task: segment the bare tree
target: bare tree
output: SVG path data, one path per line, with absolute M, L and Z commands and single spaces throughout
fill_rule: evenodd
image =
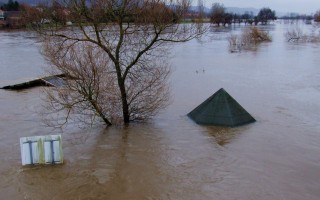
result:
M 316 12 L 314 16 L 314 21 L 316 22 L 320 22 L 320 10 L 316 11 Z
M 272 39 L 268 32 L 260 29 L 256 27 L 248 27 L 250 28 L 246 28 L 242 34 L 242 39 L 241 39 L 244 44 L 253 44 L 255 45 L 264 42 L 271 42 L 272 40 Z
M 273 11 L 269 8 L 264 8 L 260 9 L 260 10 L 257 17 L 258 21 L 259 21 L 263 24 L 265 25 L 267 24 L 269 20 L 276 20 L 276 15 L 275 11 Z
M 313 25 L 313 29 L 310 34 L 308 34 L 304 33 L 302 29 L 298 26 L 290 29 L 285 33 L 285 37 L 288 42 L 306 42 L 313 43 L 320 42 L 320 35 L 319 28 L 316 24 L 314 27 Z
M 245 29 L 244 29 L 241 35 L 233 35 L 235 34 L 230 35 L 228 39 L 229 43 L 229 50 L 232 52 L 239 52 L 243 49 L 250 49 L 263 42 L 270 42 L 273 40 L 272 39 L 268 32 L 261 30 L 256 27 L 249 27 Z
M 200 22 L 203 22 L 203 18 L 205 18 L 205 8 L 203 0 L 198 0 L 198 15 L 197 17 Z
M 212 6 L 211 10 L 211 14 L 210 19 L 211 17 L 211 22 L 212 22 L 218 25 L 219 27 L 221 23 L 224 23 L 225 12 L 225 8 L 223 4 L 218 3 L 214 3 Z
M 92 116 L 102 118 L 106 125 L 110 125 L 120 119 L 126 124 L 135 119 L 145 119 L 151 117 L 167 104 L 169 92 L 166 82 L 169 72 L 169 67 L 164 61 L 172 43 L 179 42 L 184 42 L 200 36 L 204 31 L 195 24 L 178 23 L 187 10 L 190 3 L 186 0 L 181 0 L 165 2 L 160 0 L 141 1 L 137 0 L 93 0 L 89 2 L 85 0 L 70 0 L 66 2 L 60 2 L 68 12 L 68 18 L 75 25 L 69 28 L 53 25 L 42 26 L 38 30 L 45 42 L 43 51 L 53 69 L 66 74 L 70 78 L 65 88 L 57 89 L 58 95 L 49 95 L 50 105 L 58 111 L 63 109 L 67 111 L 67 120 L 70 113 L 74 113 L 78 116 Z M 43 11 L 43 18 L 47 19 L 52 16 L 48 8 L 49 12 Z
M 51 126 L 60 127 L 66 124 L 70 119 L 79 122 L 92 125 L 94 122 L 102 120 L 107 125 L 121 122 L 122 117 L 121 94 L 117 85 L 117 77 L 111 62 L 101 49 L 87 43 L 78 43 L 68 48 L 67 50 L 55 45 L 56 43 L 52 41 L 46 41 L 44 47 L 44 54 L 53 67 L 53 74 L 61 73 L 69 75 L 64 81 L 64 87 L 59 87 L 46 89 L 47 98 L 46 111 L 50 114 L 54 114 L 55 118 L 48 118 L 53 116 L 47 114 L 46 123 Z M 170 71 L 166 62 L 162 58 L 148 61 L 143 65 L 135 67 L 130 73 L 126 84 L 127 97 L 129 105 L 130 120 L 140 120 L 147 119 L 157 113 L 159 110 L 167 105 L 169 98 L 169 88 L 166 83 Z M 58 121 L 56 118 L 60 114 L 67 114 Z
M 302 29 L 300 27 L 296 27 L 292 29 L 287 31 L 285 34 L 285 37 L 288 42 L 297 41 L 305 40 L 306 39 L 306 35 L 304 35 Z

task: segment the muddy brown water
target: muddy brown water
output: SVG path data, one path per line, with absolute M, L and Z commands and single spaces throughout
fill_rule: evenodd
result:
M 255 51 L 236 53 L 232 54 L 228 52 L 228 44 L 226 38 L 231 31 L 237 32 L 241 27 L 211 32 L 211 40 L 193 41 L 175 46 L 172 51 L 172 73 L 170 81 L 172 88 L 172 104 L 148 123 L 131 125 L 127 128 L 113 127 L 106 129 L 102 127 L 79 129 L 71 125 L 64 131 L 54 131 L 42 125 L 40 116 L 36 112 L 41 104 L 41 87 L 17 92 L 0 90 L 0 199 L 56 199 L 217 199 L 221 200 L 256 199 L 320 200 L 320 48 L 319 44 L 289 44 L 285 42 L 283 34 L 291 26 L 278 23 L 267 27 L 273 37 L 273 42 L 259 46 Z M 39 52 L 39 44 L 35 43 L 30 34 L 23 32 L 0 32 L 0 84 L 23 78 L 37 76 L 43 73 L 42 67 L 45 63 Z M 187 118 L 186 114 L 221 87 L 225 88 L 234 98 L 256 118 L 257 122 L 249 125 L 231 129 L 227 128 L 199 126 Z M 48 134 L 62 134 L 65 164 L 59 166 L 37 167 L 21 167 L 19 137 Z M 310 26 L 301 25 L 304 29 L 309 30 Z

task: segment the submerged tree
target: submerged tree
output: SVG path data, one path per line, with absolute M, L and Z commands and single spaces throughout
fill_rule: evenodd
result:
M 217 24 L 219 27 L 220 25 L 220 24 L 224 23 L 225 13 L 225 8 L 223 4 L 218 3 L 214 3 L 212 6 L 210 16 L 211 22 Z
M 259 12 L 257 17 L 258 21 L 259 21 L 263 24 L 267 24 L 269 20 L 276 20 L 276 16 L 275 11 L 273 11 L 269 8 L 262 8 Z
M 316 11 L 316 12 L 314 16 L 314 21 L 319 22 L 320 22 L 320 10 Z
M 273 40 L 272 39 L 268 32 L 262 30 L 257 28 L 258 27 L 251 27 L 244 29 L 241 35 L 232 35 L 228 38 L 229 42 L 229 50 L 232 52 L 239 52 L 243 49 L 251 49 L 261 43 L 266 42 L 270 42 Z
M 206 14 L 205 12 L 205 8 L 203 0 L 198 0 L 198 15 L 197 17 L 199 22 L 203 23 L 203 19 L 204 19 Z
M 89 2 L 85 0 L 70 0 L 66 2 L 60 2 L 60 5 L 64 5 L 64 9 L 68 14 L 67 18 L 72 21 L 74 26 L 67 28 L 57 25 L 51 17 L 52 13 L 49 8 L 43 11 L 41 18 L 48 19 L 51 24 L 37 27 L 43 38 L 44 44 L 43 52 L 55 72 L 63 73 L 70 78 L 66 80 L 66 87 L 56 89 L 53 93 L 49 93 L 49 99 L 48 109 L 54 112 L 67 111 L 66 119 L 58 122 L 62 124 L 67 122 L 70 116 L 75 116 L 80 119 L 102 119 L 107 126 L 120 121 L 127 124 L 132 120 L 150 118 L 168 103 L 169 91 L 166 81 L 169 73 L 169 68 L 165 60 L 171 44 L 177 42 L 185 42 L 201 35 L 204 31 L 195 24 L 176 23 L 183 17 L 189 6 L 189 1 L 181 0 L 165 2 L 160 0 L 141 1 L 137 0 L 93 0 Z
M 308 43 L 319 43 L 320 41 L 320 34 L 317 30 L 319 29 L 319 26 L 315 25 L 312 29 L 311 33 L 308 34 L 303 32 L 303 31 L 299 26 L 291 28 L 292 29 L 287 30 L 286 34 L 285 32 L 285 37 L 288 42 L 301 43 L 299 42 Z

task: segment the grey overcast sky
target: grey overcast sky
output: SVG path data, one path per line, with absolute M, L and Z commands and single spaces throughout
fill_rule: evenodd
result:
M 259 9 L 263 7 L 268 7 L 274 10 L 282 12 L 295 12 L 309 14 L 314 13 L 318 10 L 320 9 L 320 0 L 219 0 L 203 0 L 205 3 L 207 7 L 211 7 L 212 3 L 216 3 L 215 2 L 224 4 L 225 7 L 243 7 L 241 8 L 251 7 Z

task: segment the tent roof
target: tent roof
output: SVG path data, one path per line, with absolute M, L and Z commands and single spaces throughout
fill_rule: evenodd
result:
M 222 88 L 219 90 L 197 107 L 187 115 L 198 124 L 209 125 L 213 125 L 233 127 L 255 122 L 255 120 L 241 105 Z

